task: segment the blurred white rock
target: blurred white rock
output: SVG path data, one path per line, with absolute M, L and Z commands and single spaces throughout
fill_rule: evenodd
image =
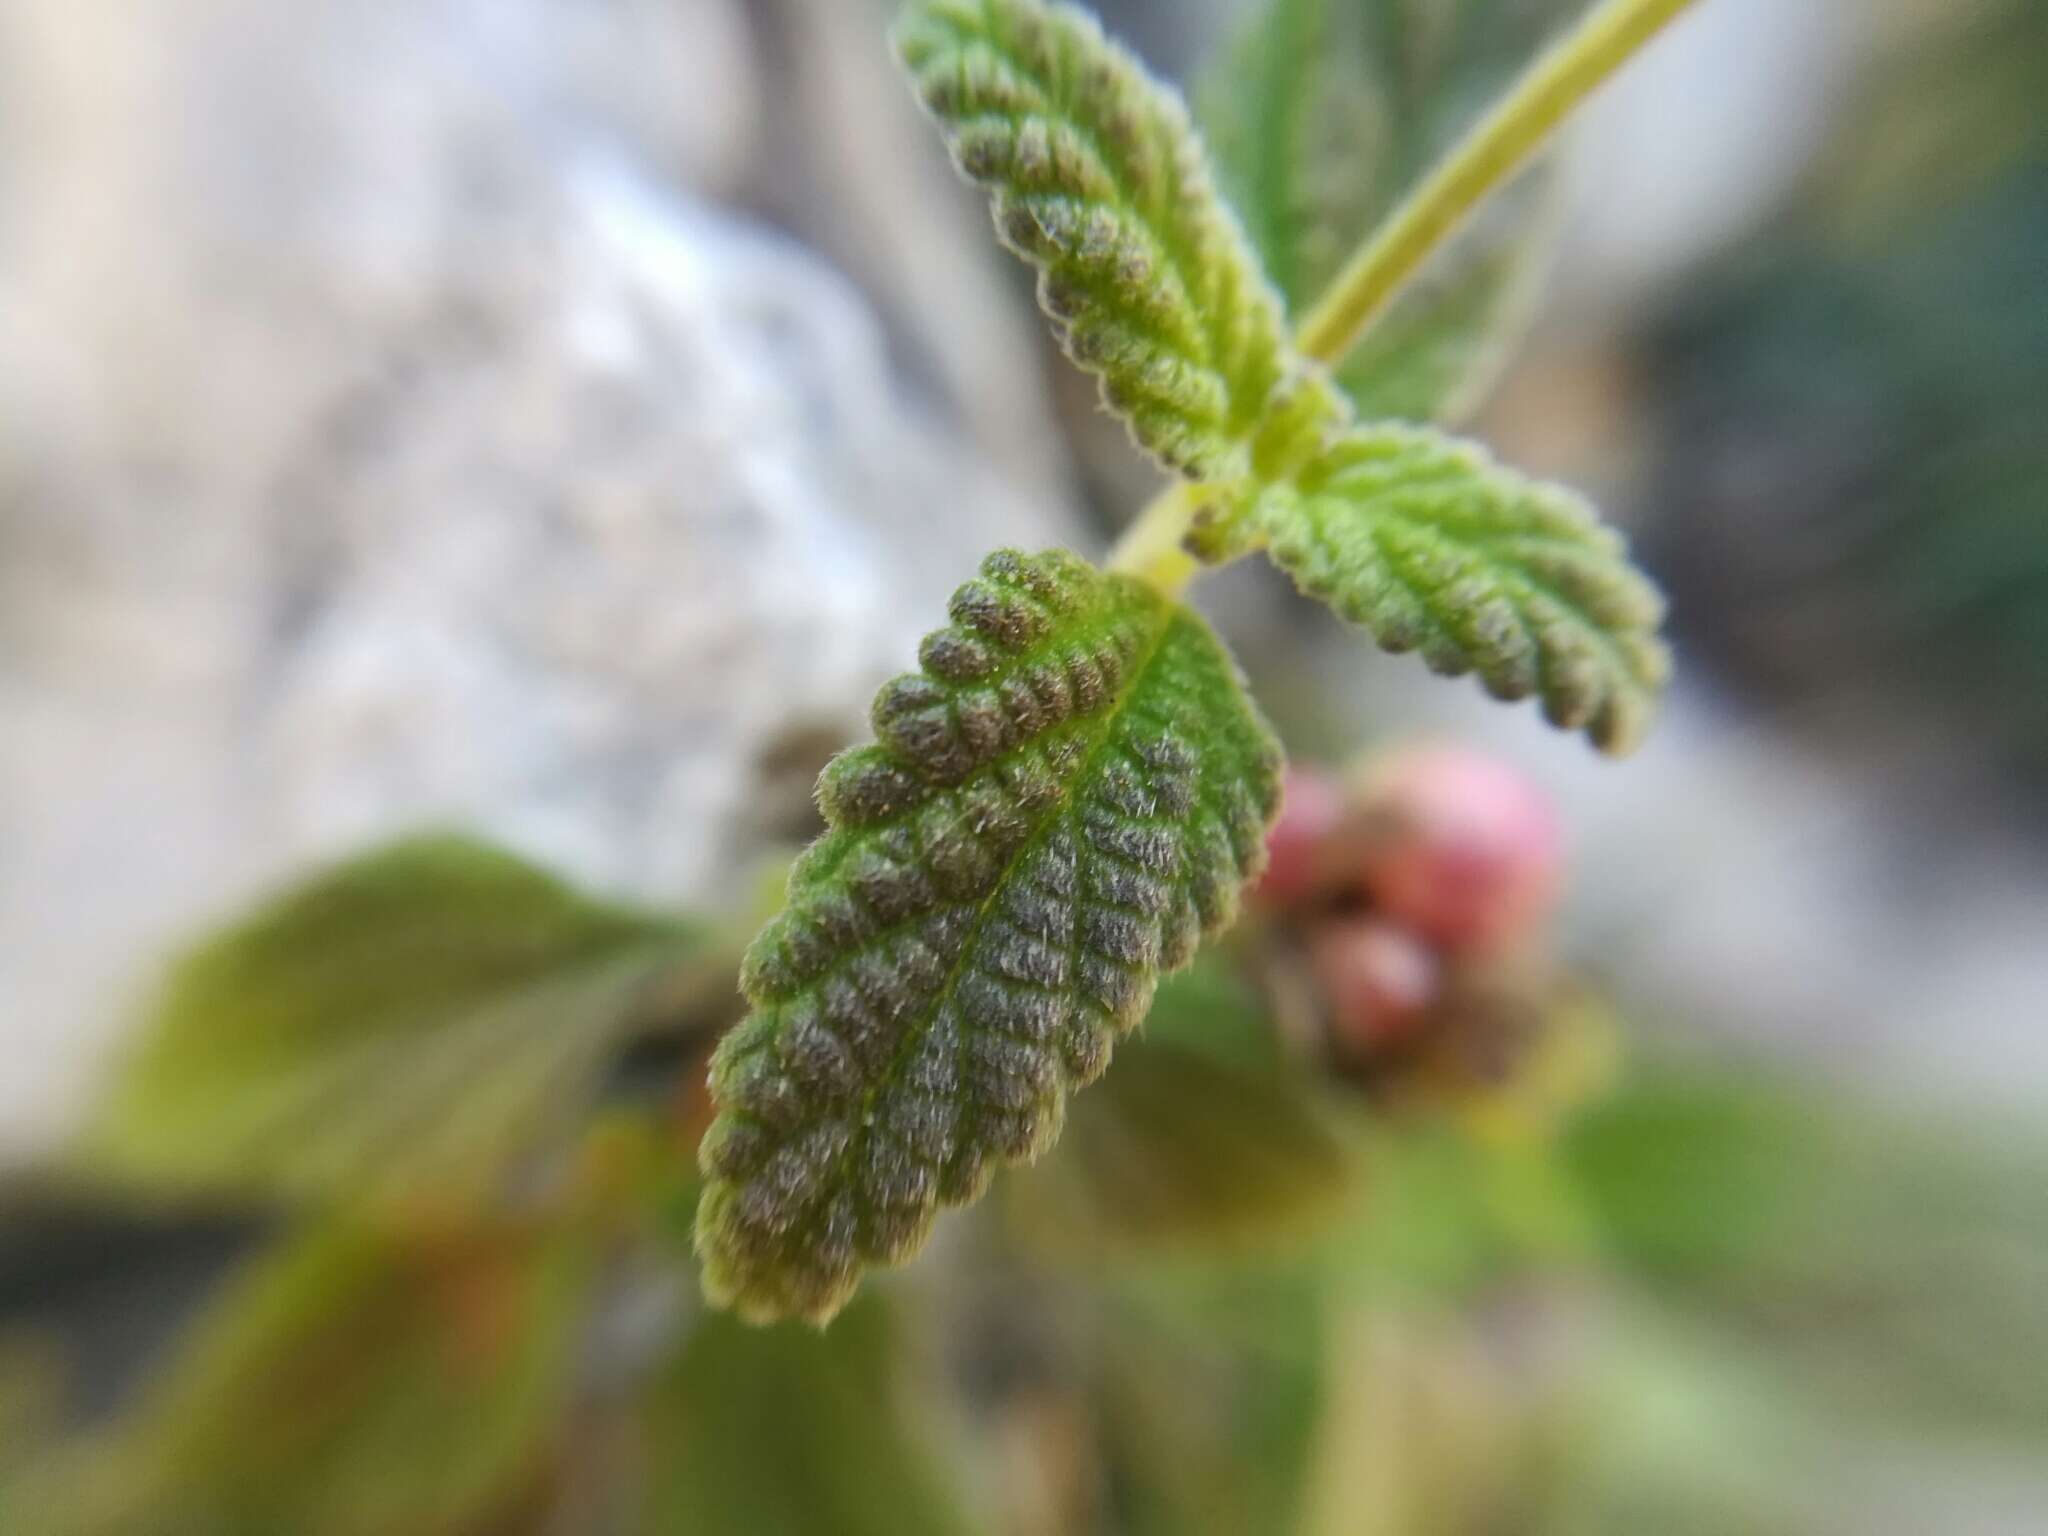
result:
M 1566 132 L 1567 230 L 1546 318 L 1561 329 L 1614 330 L 1670 296 L 1706 259 L 1744 238 L 1794 191 L 1856 87 L 1856 67 L 1868 43 L 1873 0 L 1716 0 L 1688 12 L 1587 103 Z
M 818 258 L 679 189 L 720 185 L 755 110 L 738 5 L 717 0 L 618 0 L 564 7 L 533 0 L 115 0 L 90 6 L 0 0 L 0 948 L 0 1154 L 29 1152 L 59 1134 L 163 954 L 304 863 L 427 823 L 469 825 L 606 889 L 677 900 L 715 895 L 749 848 L 800 823 L 815 760 L 858 730 L 871 686 L 904 664 L 952 587 L 991 546 L 1077 539 L 1061 514 L 1018 498 L 900 388 L 882 331 L 859 293 Z

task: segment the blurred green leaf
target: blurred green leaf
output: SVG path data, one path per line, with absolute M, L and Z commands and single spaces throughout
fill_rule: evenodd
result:
M 1937 1434 L 2048 1448 L 2048 1191 L 2040 1175 L 2046 1149 L 2038 1132 L 1859 1103 L 1851 1097 L 1735 1074 L 1647 1073 L 1572 1129 L 1564 1154 L 1612 1258 L 1663 1301 L 1717 1327 L 1732 1348 L 1756 1350 L 1780 1375 L 1782 1392 L 1804 1394 L 1827 1413 L 1917 1435 Z
M 871 1267 L 904 1264 L 925 1246 L 942 1210 L 977 1202 L 999 1170 L 1034 1161 L 1054 1146 L 1070 1101 L 1104 1073 L 1118 1044 L 1144 1021 L 1160 979 L 1181 969 L 1237 918 L 1243 888 L 1264 866 L 1266 833 L 1279 809 L 1281 753 L 1226 649 L 1197 613 L 1132 576 L 1100 572 L 1067 551 L 992 554 L 949 604 L 953 621 L 921 645 L 922 670 L 885 684 L 872 710 L 878 741 L 840 756 L 821 777 L 818 795 L 830 829 L 792 867 L 788 904 L 749 948 L 741 980 L 754 1012 L 719 1042 L 709 1077 L 718 1115 L 700 1146 L 706 1182 L 696 1227 L 705 1296 L 754 1320 L 830 1320 Z
M 1647 1072 L 1630 1079 L 1622 1091 L 1592 1108 L 1569 1128 L 1561 1154 L 1591 1203 L 1611 1255 L 1638 1271 L 1673 1280 L 1740 1276 L 1772 1260 L 1773 1251 L 1799 1228 L 1802 1206 L 1813 1197 L 1813 1158 L 1833 1136 L 1820 1105 L 1764 1078 L 1735 1075 L 1669 1076 Z
M 1383 423 L 1354 429 L 1330 442 L 1290 485 L 1273 487 L 1235 516 L 1217 520 L 1204 536 L 1263 547 L 1304 593 L 1324 602 L 1392 653 L 1416 652 L 1439 675 L 1476 674 L 1494 699 L 1540 698 L 1545 719 L 1560 729 L 1581 730 L 1604 752 L 1632 751 L 1646 731 L 1669 677 L 1672 661 L 1660 634 L 1666 606 L 1657 586 L 1630 562 L 1626 540 L 1573 491 L 1527 478 L 1495 461 L 1480 446 L 1426 428 Z
M 578 1127 L 611 1053 L 698 941 L 686 923 L 599 903 L 512 856 L 456 836 L 404 841 L 320 875 L 191 952 L 175 968 L 138 1045 L 82 1140 L 76 1158 L 86 1173 L 151 1190 L 301 1198 L 413 1197 L 448 1203 L 490 1197 L 528 1160 L 555 1149 Z
M 1114 1498 L 1114 1529 L 1132 1536 L 1266 1536 L 1294 1529 L 1315 1438 L 1328 1398 L 1329 1327 L 1320 1283 L 1306 1269 L 1290 1268 L 1238 1270 L 1228 1274 L 1152 1275 L 1113 1293 L 1102 1347 L 1098 1392 L 1102 1447 Z
M 1539 1350 L 1546 1323 L 1539 1295 L 1510 1291 L 1511 1302 L 1493 1313 L 1437 1308 L 1424 1298 L 1351 1310 L 1334 1331 L 1331 1402 L 1316 1444 L 1306 1509 L 1296 1536 L 1473 1536 L 1486 1532 L 1530 1533 L 1539 1529 L 1543 1435 L 1529 1409 L 1533 1383 L 1518 1373 L 1513 1355 L 1520 1349 Z
M 1843 1503 L 1830 1474 L 1843 1468 L 1844 1439 L 1837 1427 L 1800 1410 L 1765 1356 L 1728 1347 L 1727 1340 L 1654 1306 L 1609 1305 L 1581 1323 L 1576 1371 L 1548 1407 L 1552 1418 L 1535 1429 L 1551 1443 L 1548 1475 L 1533 1493 L 1528 1530 L 1548 1536 L 1726 1536 L 1812 1536 L 1866 1527 L 1822 1517 Z
M 128 1415 L 71 1450 L 42 1491 L 54 1530 L 68 1536 L 187 1536 L 404 1536 L 469 1529 L 535 1474 L 569 1402 L 594 1258 L 581 1234 L 511 1226 L 419 1233 L 354 1219 L 323 1223 L 290 1238 L 229 1284 Z
M 1297 315 L 1320 296 L 1345 258 L 1503 90 L 1550 36 L 1586 5 L 1580 0 L 1270 0 L 1216 67 L 1200 102 L 1221 175 L 1277 285 Z M 1552 241 L 1547 169 L 1540 167 L 1440 255 L 1339 370 L 1339 379 L 1366 419 L 1452 420 L 1475 406 L 1521 326 Z
M 2048 120 L 2039 109 L 2048 87 L 2048 10 L 2036 0 L 1972 0 L 1968 5 L 1916 7 L 1885 30 L 1892 44 L 1867 66 L 1857 99 L 1820 169 L 1824 184 L 1801 201 L 1803 213 L 1818 209 L 1860 240 L 1878 247 L 1904 228 L 1943 218 L 2016 170 L 2038 169 L 2048 148 Z
M 1364 1169 L 1356 1196 L 1322 1248 L 1323 1257 L 1342 1293 L 1369 1302 L 1460 1304 L 1507 1282 L 1551 1271 L 1582 1268 L 1592 1251 L 1584 1211 L 1558 1169 L 1549 1146 L 1541 1138 L 1482 1136 L 1449 1119 L 1404 1117 L 1368 1126 L 1358 1152 Z
M 60 1416 L 63 1374 L 56 1352 L 35 1337 L 0 1334 L 0 1531 L 33 1531 L 27 1506 L 28 1486 L 55 1442 Z
M 852 1302 L 824 1332 L 788 1325 L 756 1330 L 724 1314 L 707 1314 L 644 1398 L 639 1417 L 648 1485 L 636 1529 L 648 1536 L 959 1536 L 978 1529 L 947 1473 L 931 1405 L 919 1402 L 902 1325 L 885 1301 L 871 1293 Z
M 1144 1035 L 1125 1047 L 1116 1072 L 1070 1106 L 1064 1144 L 1055 1157 L 1011 1182 L 1011 1211 L 1028 1239 L 1059 1252 L 1091 1255 L 1110 1250 L 1229 1247 L 1302 1231 L 1338 1207 L 1356 1172 L 1333 1097 L 1308 1069 L 1284 1060 L 1257 996 L 1222 963 L 1207 961 L 1162 987 Z
M 1737 1285 L 1759 1277 L 1774 1283 L 1843 1257 L 1896 1250 L 1899 1236 L 1942 1246 L 1995 1233 L 2025 1249 L 2048 1244 L 2048 1193 L 2037 1177 L 2045 1142 L 2038 1129 L 1981 1116 L 1965 1121 L 1953 1112 L 1879 1103 L 1786 1076 L 1677 1067 L 1644 1069 L 1570 1126 L 1561 1152 L 1606 1237 L 1609 1254 L 1634 1269 L 1673 1280 Z

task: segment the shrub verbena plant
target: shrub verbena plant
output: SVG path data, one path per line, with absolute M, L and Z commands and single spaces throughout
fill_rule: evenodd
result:
M 1345 368 L 1425 263 L 1491 191 L 1509 181 L 1574 105 L 1689 2 L 1611 0 L 1588 13 L 1374 230 L 1293 326 L 1179 99 L 1075 7 L 1024 0 L 916 0 L 895 31 L 899 54 L 963 174 L 988 190 L 999 238 L 1038 271 L 1038 296 L 1072 362 L 1091 373 L 1137 443 L 1177 478 L 1100 569 L 1066 551 L 991 554 L 921 649 L 921 670 L 884 686 L 872 709 L 876 741 L 834 761 L 819 784 L 828 830 L 793 869 L 786 906 L 750 948 L 742 974 L 751 1014 L 717 1049 L 696 1231 L 707 1295 L 753 1320 L 832 1318 L 869 1268 L 918 1252 L 941 1209 L 975 1199 L 998 1168 L 1038 1157 L 1058 1136 L 1068 1098 L 1107 1069 L 1116 1042 L 1144 1020 L 1156 983 L 1232 922 L 1279 808 L 1283 757 L 1225 647 L 1183 597 L 1201 571 L 1259 552 L 1391 652 L 1415 651 L 1440 674 L 1472 673 L 1498 699 L 1538 699 L 1548 720 L 1618 754 L 1641 738 L 1667 671 L 1660 596 L 1582 499 L 1523 477 L 1431 426 L 1359 417 Z M 1269 68 L 1226 85 L 1255 156 L 1289 160 L 1293 110 L 1333 9 L 1319 0 L 1279 0 L 1255 41 Z

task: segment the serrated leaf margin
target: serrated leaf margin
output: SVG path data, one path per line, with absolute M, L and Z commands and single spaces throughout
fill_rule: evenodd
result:
M 1386 423 L 1352 430 L 1290 484 L 1267 488 L 1219 536 L 1261 546 L 1303 591 L 1369 631 L 1384 650 L 1417 653 L 1440 675 L 1476 673 L 1490 695 L 1508 701 L 1537 697 L 1550 724 L 1583 733 L 1604 752 L 1630 752 L 1645 734 L 1670 671 L 1670 655 L 1658 633 L 1666 610 L 1661 592 L 1629 562 L 1626 542 L 1580 495 L 1502 467 L 1480 446 L 1428 428 Z
M 920 0 L 907 8 L 895 27 L 896 48 L 963 175 L 989 191 L 998 238 L 1039 272 L 1038 297 L 1071 361 L 1100 380 L 1106 406 L 1126 423 L 1138 445 L 1172 471 L 1194 480 L 1229 480 L 1248 472 L 1273 397 L 1327 386 L 1292 350 L 1283 307 L 1235 213 L 1216 190 L 1205 149 L 1181 98 L 1076 6 L 1027 0 Z
M 976 1198 L 996 1168 L 1039 1156 L 1057 1136 L 1067 1095 L 1102 1073 L 1116 1040 L 1142 1021 L 1157 981 L 1235 918 L 1242 886 L 1263 866 L 1265 834 L 1278 808 L 1280 752 L 1223 646 L 1192 611 L 1128 577 L 1105 575 L 1063 551 L 1030 557 L 1002 550 L 953 599 L 954 625 L 924 642 L 924 669 L 883 688 L 874 710 L 880 742 L 835 762 L 819 788 L 830 829 L 793 872 L 790 906 L 757 941 L 742 978 L 755 1012 L 720 1044 L 711 1077 L 720 1113 L 700 1152 L 707 1180 L 696 1227 L 707 1295 L 753 1320 L 828 1319 L 853 1292 L 865 1267 L 900 1262 L 921 1248 L 940 1209 Z

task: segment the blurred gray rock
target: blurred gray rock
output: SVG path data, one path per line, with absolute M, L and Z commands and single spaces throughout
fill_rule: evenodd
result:
M 1033 301 L 1030 275 L 993 240 L 986 196 L 957 176 L 934 128 L 918 107 L 886 40 L 898 0 L 749 0 L 747 8 L 756 61 L 776 110 L 762 114 L 746 177 L 744 198 L 845 270 L 874 301 L 906 370 L 927 382 L 960 426 L 1011 482 L 1044 499 L 1071 500 L 1074 475 L 1047 389 L 1066 373 Z
M 905 664 L 952 586 L 995 544 L 1074 539 L 1065 519 L 1012 493 L 899 385 L 879 322 L 847 280 L 797 246 L 676 189 L 718 186 L 746 160 L 756 108 L 741 6 L 708 0 L 180 0 L 79 6 L 0 0 L 0 946 L 0 1153 L 28 1151 L 57 1134 L 166 950 L 304 864 L 422 824 L 463 823 L 605 888 L 671 900 L 719 897 L 763 843 L 806 826 L 809 776 L 826 751 L 857 733 L 871 686 Z

